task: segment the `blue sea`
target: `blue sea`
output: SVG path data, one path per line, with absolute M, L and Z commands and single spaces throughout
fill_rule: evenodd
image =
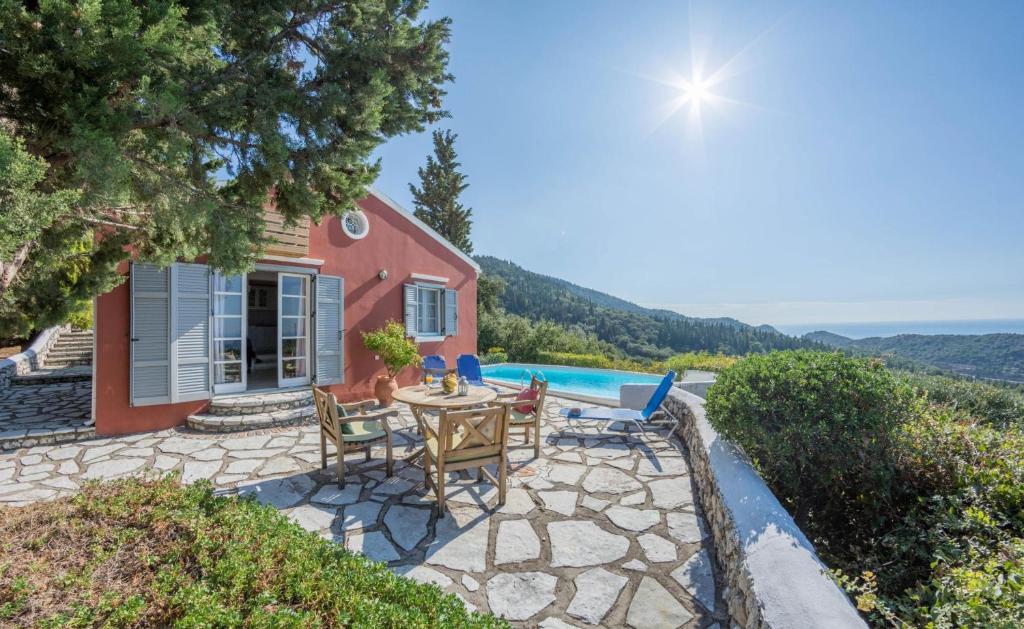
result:
M 874 337 L 885 337 L 903 334 L 920 334 L 927 335 L 950 334 L 973 335 L 1000 333 L 1011 333 L 1024 334 L 1024 319 L 990 319 L 986 320 L 908 321 L 886 322 L 820 323 L 778 325 L 772 326 L 786 334 L 798 336 L 814 331 L 823 330 L 855 339 Z

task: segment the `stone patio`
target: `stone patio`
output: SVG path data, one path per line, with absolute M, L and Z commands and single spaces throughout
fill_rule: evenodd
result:
M 78 377 L 83 368 L 73 368 L 42 370 L 14 378 L 19 383 L 0 390 L 0 450 L 10 450 L 30 445 L 45 444 L 78 440 L 95 434 L 94 428 L 87 424 L 91 414 L 91 381 Z
M 573 402 L 549 398 L 544 426 L 542 457 L 534 460 L 532 446 L 523 448 L 520 435 L 513 435 L 511 486 L 505 506 L 495 509 L 497 489 L 486 483 L 478 484 L 466 473 L 451 475 L 446 518 L 437 519 L 433 496 L 424 489 L 421 467 L 397 463 L 395 477 L 385 478 L 382 468 L 383 449 L 375 449 L 368 464 L 359 453 L 348 458 L 348 486 L 336 488 L 334 466 L 319 470 L 319 438 L 316 426 L 302 426 L 239 434 L 207 434 L 174 430 L 50 446 L 38 446 L 0 455 L 0 504 L 21 505 L 73 493 L 83 481 L 178 470 L 184 483 L 209 478 L 221 493 L 247 495 L 281 510 L 302 527 L 391 566 L 397 572 L 456 594 L 473 608 L 503 616 L 518 626 L 561 627 L 591 625 L 646 627 L 692 627 L 729 626 L 716 579 L 712 545 L 695 496 L 688 462 L 677 439 L 631 436 L 623 430 L 570 429 L 556 410 Z M 406 408 L 394 423 L 397 457 L 412 451 L 419 442 L 411 415 Z

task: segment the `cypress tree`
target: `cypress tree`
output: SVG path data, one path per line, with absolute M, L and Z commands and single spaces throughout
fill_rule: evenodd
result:
M 472 254 L 473 248 L 470 238 L 472 210 L 459 202 L 459 196 L 468 186 L 465 175 L 458 170 L 461 165 L 458 161 L 454 145 L 457 135 L 450 130 L 440 131 L 436 129 L 433 133 L 434 155 L 428 156 L 426 166 L 418 169 L 420 188 L 410 184 L 410 190 L 414 198 L 415 215 L 465 253 Z

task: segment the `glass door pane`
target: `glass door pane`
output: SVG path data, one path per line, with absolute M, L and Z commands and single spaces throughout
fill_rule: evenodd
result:
M 281 273 L 279 277 L 279 386 L 293 386 L 309 383 L 309 326 L 308 322 L 309 312 L 309 280 L 307 276 Z
M 241 275 L 226 276 L 215 273 L 213 280 L 214 344 L 213 350 L 214 366 L 214 393 L 240 392 L 246 389 L 245 349 L 246 310 L 244 302 L 245 288 L 245 277 Z

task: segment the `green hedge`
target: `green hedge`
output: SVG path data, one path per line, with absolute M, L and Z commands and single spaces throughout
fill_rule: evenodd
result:
M 141 626 L 219 627 L 502 627 L 508 625 L 495 617 L 467 612 L 460 599 L 433 586 L 416 583 L 303 529 L 272 508 L 250 500 L 214 497 L 207 481 L 183 488 L 173 476 L 152 483 L 133 480 L 88 485 L 76 496 L 17 509 L 0 506 L 0 626 L 136 627 Z
M 849 358 L 837 353 L 795 351 L 748 357 L 722 373 L 708 394 L 707 419 L 726 437 L 743 447 L 776 495 L 807 534 L 870 621 L 880 626 L 979 627 L 1015 627 L 1024 625 L 1024 433 L 1014 425 L 999 428 L 951 399 L 941 405 L 873 361 Z
M 607 369 L 612 367 L 612 362 L 608 357 L 597 354 L 579 354 L 563 352 L 537 351 L 537 362 L 541 364 L 561 365 L 582 367 L 601 368 Z

